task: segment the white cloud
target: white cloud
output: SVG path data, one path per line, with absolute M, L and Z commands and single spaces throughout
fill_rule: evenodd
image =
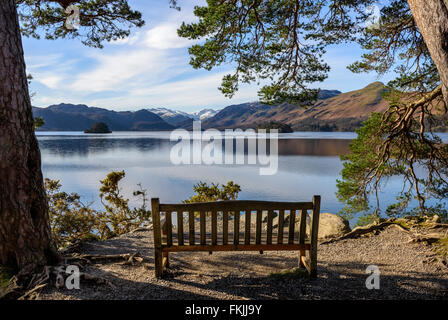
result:
M 147 31 L 144 42 L 145 45 L 150 48 L 163 50 L 183 48 L 191 46 L 195 42 L 184 38 L 179 37 L 177 33 L 178 23 L 165 23 L 157 26 Z
M 151 107 L 165 107 L 187 111 L 191 111 L 206 107 L 222 107 L 233 104 L 256 100 L 257 94 L 257 87 L 245 85 L 241 87 L 233 99 L 226 99 L 218 89 L 221 82 L 222 77 L 225 73 L 206 75 L 173 82 L 168 82 L 151 86 L 141 83 L 133 87 L 126 94 L 111 98 L 102 98 L 91 101 L 92 105 L 123 110 L 136 109 Z
M 181 21 L 194 21 L 192 5 L 198 2 L 190 2 L 191 8 L 185 8 L 180 12 L 167 8 L 167 14 L 151 19 L 152 23 L 128 38 L 111 42 L 102 50 L 80 47 L 61 47 L 61 52 L 56 55 L 27 58 L 35 79 L 32 90 L 38 92 L 33 102 L 39 107 L 63 102 L 84 104 L 118 110 L 128 110 L 146 107 L 168 107 L 195 110 L 204 106 L 211 107 L 222 107 L 228 104 L 255 100 L 257 96 L 255 86 L 243 86 L 233 100 L 226 99 L 218 89 L 223 75 L 220 71 L 207 72 L 194 70 L 189 64 L 190 58 L 186 48 L 198 42 L 178 37 L 177 30 Z M 153 21 L 159 21 L 158 25 Z
M 179 64 L 178 58 L 174 57 L 168 56 L 160 52 L 142 49 L 128 50 L 115 54 L 106 54 L 100 53 L 95 58 L 98 65 L 95 69 L 87 71 L 75 76 L 75 79 L 69 87 L 76 91 L 83 91 L 87 93 L 114 90 L 118 91 L 126 89 L 136 84 L 134 81 L 142 81 L 142 79 L 135 79 L 140 77 L 154 82 L 170 76 L 169 72 L 176 73 L 174 66 Z
M 63 77 L 51 74 L 45 75 L 46 74 L 41 74 L 37 80 L 39 82 L 51 89 L 55 89 L 59 87 L 60 83 L 63 81 Z

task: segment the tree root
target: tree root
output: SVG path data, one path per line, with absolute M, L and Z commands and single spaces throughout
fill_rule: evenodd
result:
M 0 294 L 0 300 L 31 300 L 38 299 L 40 294 L 44 288 L 50 285 L 54 285 L 58 289 L 65 287 L 67 278 L 73 273 L 67 272 L 67 267 L 77 266 L 81 270 L 88 264 L 111 263 L 121 261 L 123 265 L 134 265 L 137 263 L 142 263 L 144 259 L 138 252 L 131 254 L 105 255 L 76 255 L 64 258 L 65 263 L 54 266 L 45 266 L 41 272 L 30 275 L 24 274 L 18 274 L 11 279 L 10 283 Z M 79 277 L 80 281 L 97 285 L 105 285 L 116 288 L 111 282 L 105 278 L 100 277 L 84 272 L 80 272 Z
M 105 255 L 90 255 L 86 254 L 82 255 L 75 255 L 68 257 L 63 258 L 68 262 L 80 262 L 84 264 L 86 263 L 91 264 L 99 264 L 114 263 L 122 261 L 126 265 L 133 265 L 137 263 L 142 263 L 144 259 L 141 257 L 140 253 L 137 252 L 133 254 L 127 254 Z
M 328 244 L 342 240 L 347 239 L 357 238 L 362 235 L 368 234 L 377 231 L 382 230 L 387 227 L 391 225 L 397 226 L 399 228 L 404 231 L 408 232 L 408 230 L 402 226 L 393 221 L 389 220 L 388 221 L 382 222 L 378 224 L 369 225 L 364 227 L 358 227 L 354 229 L 350 232 L 340 237 L 328 240 L 321 243 L 319 244 Z
M 432 244 L 437 242 L 442 239 L 446 237 L 447 236 L 439 233 L 432 233 L 430 234 L 416 234 L 412 235 L 409 241 L 409 243 L 424 242 L 428 244 Z

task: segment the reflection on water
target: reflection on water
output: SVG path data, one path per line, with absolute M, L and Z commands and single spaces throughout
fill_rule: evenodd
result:
M 353 133 L 338 134 L 316 133 L 281 135 L 279 142 L 279 165 L 277 174 L 270 176 L 259 176 L 259 165 L 172 165 L 169 156 L 171 147 L 176 142 L 170 142 L 167 132 L 154 132 L 142 133 L 126 132 L 107 135 L 85 135 L 81 133 L 39 133 L 38 138 L 41 149 L 44 176 L 53 179 L 61 179 L 64 191 L 80 193 L 86 201 L 94 201 L 94 206 L 99 205 L 98 197 L 99 181 L 105 177 L 107 173 L 113 170 L 125 170 L 126 176 L 121 185 L 124 194 L 129 195 L 132 204 L 132 192 L 140 182 L 149 192 L 150 196 L 160 198 L 162 202 L 179 202 L 192 196 L 192 186 L 200 181 L 224 183 L 231 180 L 241 185 L 240 199 L 291 201 L 309 201 L 314 194 L 322 195 L 322 212 L 338 212 L 342 207 L 335 197 L 336 185 L 342 166 L 339 155 L 347 152 Z M 393 201 L 393 196 L 397 192 L 385 192 L 392 190 L 399 190 L 401 184 L 392 180 L 388 188 L 384 193 L 384 205 Z

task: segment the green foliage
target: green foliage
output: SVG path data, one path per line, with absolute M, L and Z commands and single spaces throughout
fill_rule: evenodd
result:
M 399 203 L 389 208 L 388 214 L 395 216 L 404 214 L 411 200 L 419 200 L 419 215 L 445 210 L 439 207 L 429 208 L 426 204 L 429 199 L 444 200 L 448 195 L 448 148 L 432 132 L 445 130 L 448 108 L 441 101 L 440 77 L 407 2 L 403 0 L 392 0 L 381 4 L 381 16 L 377 26 L 366 26 L 370 5 L 380 5 L 374 0 L 321 1 L 295 0 L 241 0 L 230 2 L 218 0 L 207 0 L 206 5 L 196 7 L 194 12 L 199 21 L 195 23 L 182 24 L 177 33 L 184 38 L 205 40 L 190 48 L 191 62 L 192 67 L 210 70 L 224 63 L 231 63 L 235 69 L 234 73 L 225 76 L 220 90 L 228 97 L 232 97 L 242 83 L 269 83 L 259 90 L 260 99 L 266 103 L 292 102 L 306 105 L 316 98 L 316 92 L 308 88 L 310 84 L 326 79 L 329 68 L 322 58 L 328 46 L 344 42 L 357 42 L 366 51 L 361 59 L 348 67 L 353 72 L 374 72 L 381 75 L 393 70 L 398 73 L 397 79 L 389 83 L 389 94 L 390 108 L 383 115 L 374 114 L 358 132 L 359 136 L 352 145 L 352 153 L 346 157 L 341 179 L 338 183 L 338 198 L 346 204 L 344 214 L 351 216 L 360 211 L 378 217 L 378 192 L 391 176 L 403 177 L 403 192 L 398 195 Z M 368 198 L 373 194 L 377 199 L 377 208 L 371 213 Z M 418 174 L 420 170 L 425 171 L 426 177 Z M 320 124 L 309 124 L 320 129 Z M 323 130 L 334 130 L 329 126 Z
M 444 257 L 446 259 L 448 259 L 448 236 L 437 241 L 438 249 L 438 253 Z
M 355 227 L 360 227 L 369 225 L 379 221 L 379 219 L 377 215 L 375 214 L 365 214 L 367 215 L 360 216 L 357 220 L 354 226 Z
M 236 200 L 241 189 L 239 185 L 234 183 L 233 181 L 229 181 L 226 185 L 222 184 L 221 187 L 217 184 L 213 183 L 210 185 L 204 182 L 199 182 L 198 184 L 194 185 L 193 189 L 196 194 L 189 199 L 185 200 L 184 203 L 204 202 L 208 202 L 224 200 Z
M 391 177 L 398 176 L 403 178 L 403 190 L 397 197 L 397 203 L 391 205 L 386 209 L 386 214 L 391 217 L 401 217 L 407 215 L 435 215 L 446 216 L 443 201 L 448 195 L 448 184 L 446 183 L 447 169 L 446 163 L 437 161 L 433 162 L 431 151 L 423 141 L 431 140 L 432 144 L 437 146 L 437 151 L 448 155 L 448 147 L 442 143 L 438 137 L 433 135 L 421 135 L 410 131 L 409 135 L 391 137 L 388 133 L 390 125 L 393 119 L 385 119 L 383 114 L 374 113 L 357 132 L 358 136 L 350 145 L 351 153 L 341 157 L 343 163 L 342 179 L 337 181 L 337 198 L 346 205 L 340 214 L 352 219 L 356 213 L 361 212 L 365 214 L 360 223 L 377 219 L 380 217 L 378 193 Z M 372 212 L 372 208 L 369 204 L 372 194 L 376 199 L 376 207 Z M 411 200 L 418 200 L 419 207 L 409 209 Z M 429 207 L 426 201 L 430 200 L 442 202 Z M 388 142 L 387 157 L 384 157 L 383 147 Z M 433 168 L 433 164 L 439 167 Z
M 58 247 L 64 247 L 79 239 L 86 239 L 94 236 L 95 225 L 97 222 L 95 218 L 96 212 L 87 205 L 82 203 L 78 194 L 74 193 L 69 194 L 60 190 L 62 187 L 58 180 L 45 179 L 44 183 L 49 205 L 50 224 L 53 238 Z
M 0 294 L 1 294 L 3 289 L 7 287 L 10 283 L 11 278 L 14 276 L 14 272 L 9 268 L 0 265 Z
M 101 201 L 104 207 L 102 211 L 92 209 L 89 204 L 83 204 L 78 194 L 74 193 L 68 193 L 61 191 L 61 185 L 58 180 L 45 179 L 45 187 L 49 204 L 50 222 L 53 237 L 58 247 L 65 247 L 77 240 L 88 239 L 92 239 L 103 240 L 129 232 L 149 220 L 150 216 L 150 212 L 147 208 L 147 192 L 139 185 L 140 189 L 134 192 L 134 195 L 141 198 L 142 205 L 137 208 L 129 208 L 129 199 L 125 199 L 120 193 L 119 182 L 123 179 L 125 175 L 124 171 L 109 173 L 105 179 L 101 181 L 100 195 Z
M 34 129 L 36 130 L 44 125 L 45 123 L 44 119 L 42 117 L 38 117 L 34 119 Z
M 129 199 L 124 198 L 119 189 L 119 182 L 125 177 L 125 171 L 119 172 L 110 172 L 105 179 L 101 181 L 100 198 L 105 210 L 99 213 L 98 217 L 102 223 L 98 231 L 103 238 L 107 238 L 129 232 L 142 224 L 150 218 L 150 212 L 146 209 L 147 201 L 146 190 L 143 190 L 139 184 L 140 190 L 134 192 L 134 196 L 138 196 L 142 198 L 142 207 L 131 209 L 129 206 Z
M 209 70 L 224 63 L 234 64 L 235 72 L 225 76 L 220 90 L 227 96 L 232 97 L 241 83 L 270 82 L 259 90 L 260 99 L 267 103 L 292 102 L 307 104 L 316 97 L 316 91 L 308 88 L 310 84 L 326 80 L 329 68 L 322 57 L 329 46 L 345 42 L 357 42 L 365 51 L 361 59 L 347 67 L 354 72 L 375 72 L 381 75 L 393 70 L 400 76 L 389 84 L 403 90 L 415 90 L 424 91 L 433 90 L 440 81 L 437 71 L 407 2 L 402 0 L 393 0 L 379 4 L 376 0 L 347 0 L 343 1 L 323 0 L 316 1 L 302 0 L 260 0 L 256 1 L 246 0 L 231 1 L 208 0 L 206 5 L 196 7 L 194 13 L 199 20 L 195 23 L 183 23 L 178 32 L 180 36 L 192 39 L 204 39 L 204 43 L 195 45 L 190 48 L 191 66 Z M 381 5 L 381 15 L 377 26 L 367 26 L 366 22 L 372 13 L 369 9 L 373 5 Z
M 87 129 L 83 132 L 86 133 L 111 133 L 111 131 L 105 122 L 97 122 L 93 124 L 90 129 Z
M 316 99 L 318 91 L 306 86 L 315 82 L 326 80 L 329 67 L 322 58 L 328 45 L 351 39 L 362 28 L 357 25 L 358 19 L 352 17 L 356 9 L 360 16 L 365 17 L 362 9 L 373 2 L 368 0 L 362 1 L 345 1 L 341 4 L 331 4 L 332 1 L 321 1 L 263 0 L 255 1 L 243 0 L 230 2 L 217 0 L 208 0 L 206 5 L 195 7 L 194 13 L 200 22 L 187 24 L 183 23 L 178 32 L 180 36 L 191 39 L 206 39 L 203 43 L 192 46 L 189 51 L 192 57 L 190 62 L 193 67 L 209 70 L 224 63 L 232 63 L 235 67 L 235 72 L 224 77 L 220 89 L 227 97 L 232 97 L 238 89 L 241 83 L 268 82 L 259 92 L 260 99 L 265 103 L 293 102 L 307 104 Z
M 102 48 L 102 42 L 121 39 L 129 36 L 131 27 L 142 27 L 144 24 L 141 13 L 130 8 L 127 0 L 79 0 L 75 1 L 37 0 L 16 0 L 21 26 L 21 31 L 24 36 L 33 37 L 39 39 L 43 33 L 45 39 L 51 40 L 69 38 L 81 38 L 82 43 L 88 46 Z M 78 30 L 74 29 L 66 29 L 65 22 L 70 14 L 66 14 L 66 9 L 69 4 L 74 4 L 80 9 L 80 27 Z

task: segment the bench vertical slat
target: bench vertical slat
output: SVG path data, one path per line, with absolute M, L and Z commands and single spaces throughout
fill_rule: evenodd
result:
M 299 235 L 299 244 L 305 244 L 306 236 L 306 226 L 307 214 L 307 210 L 302 209 L 301 212 L 300 218 Z M 299 259 L 299 266 L 301 267 L 305 267 L 305 266 L 302 261 L 302 257 L 305 257 L 305 250 L 300 250 Z
M 251 214 L 253 213 L 249 210 L 246 210 L 245 217 L 245 244 L 250 244 L 251 219 Z
M 272 237 L 273 221 L 273 217 L 274 213 L 273 210 L 268 210 L 267 223 L 267 233 L 266 244 L 272 244 Z
M 294 242 L 295 223 L 296 210 L 290 210 L 289 221 L 288 239 L 288 243 L 291 244 L 295 243 Z
M 183 212 L 179 212 L 178 210 L 177 215 L 177 221 L 178 239 L 178 245 L 184 245 L 184 238 L 183 221 Z
M 205 245 L 206 243 L 206 212 L 202 211 L 200 213 L 200 243 L 201 245 Z
M 256 215 L 256 244 L 261 244 L 262 228 L 262 212 L 261 210 L 257 210 Z
M 299 243 L 301 244 L 305 244 L 306 236 L 306 226 L 307 214 L 307 210 L 301 210 L 300 222 L 299 237 Z
M 279 212 L 278 221 L 278 226 L 277 235 L 278 233 L 277 239 L 277 243 L 279 244 L 283 244 L 283 240 L 284 224 L 284 210 L 280 210 Z
M 154 256 L 155 274 L 156 278 L 162 277 L 163 271 L 162 243 L 161 232 L 160 218 L 159 205 L 159 199 L 154 197 L 151 201 L 152 215 L 153 229 L 154 251 Z
M 228 219 L 229 215 L 228 211 L 224 211 L 222 212 L 223 216 L 223 245 L 227 245 L 228 243 Z
M 189 245 L 195 245 L 195 216 L 194 218 L 195 213 L 194 211 L 190 211 L 189 214 Z
M 310 234 L 311 232 L 310 255 L 310 276 L 316 279 L 317 275 L 317 256 L 318 236 L 319 218 L 320 214 L 320 210 L 321 196 L 313 196 L 313 210 L 311 222 L 311 227 Z
M 172 213 L 171 211 L 167 211 L 166 213 L 165 211 L 166 221 L 166 232 L 167 242 L 167 246 L 172 246 Z
M 240 213 L 239 211 L 235 211 L 234 214 L 234 236 L 233 243 L 234 245 L 238 245 L 239 243 L 239 232 L 240 226 L 239 228 L 240 220 Z
M 211 222 L 212 222 L 211 228 L 212 236 L 212 245 L 217 245 L 217 211 L 213 211 L 212 214 L 212 218 Z

